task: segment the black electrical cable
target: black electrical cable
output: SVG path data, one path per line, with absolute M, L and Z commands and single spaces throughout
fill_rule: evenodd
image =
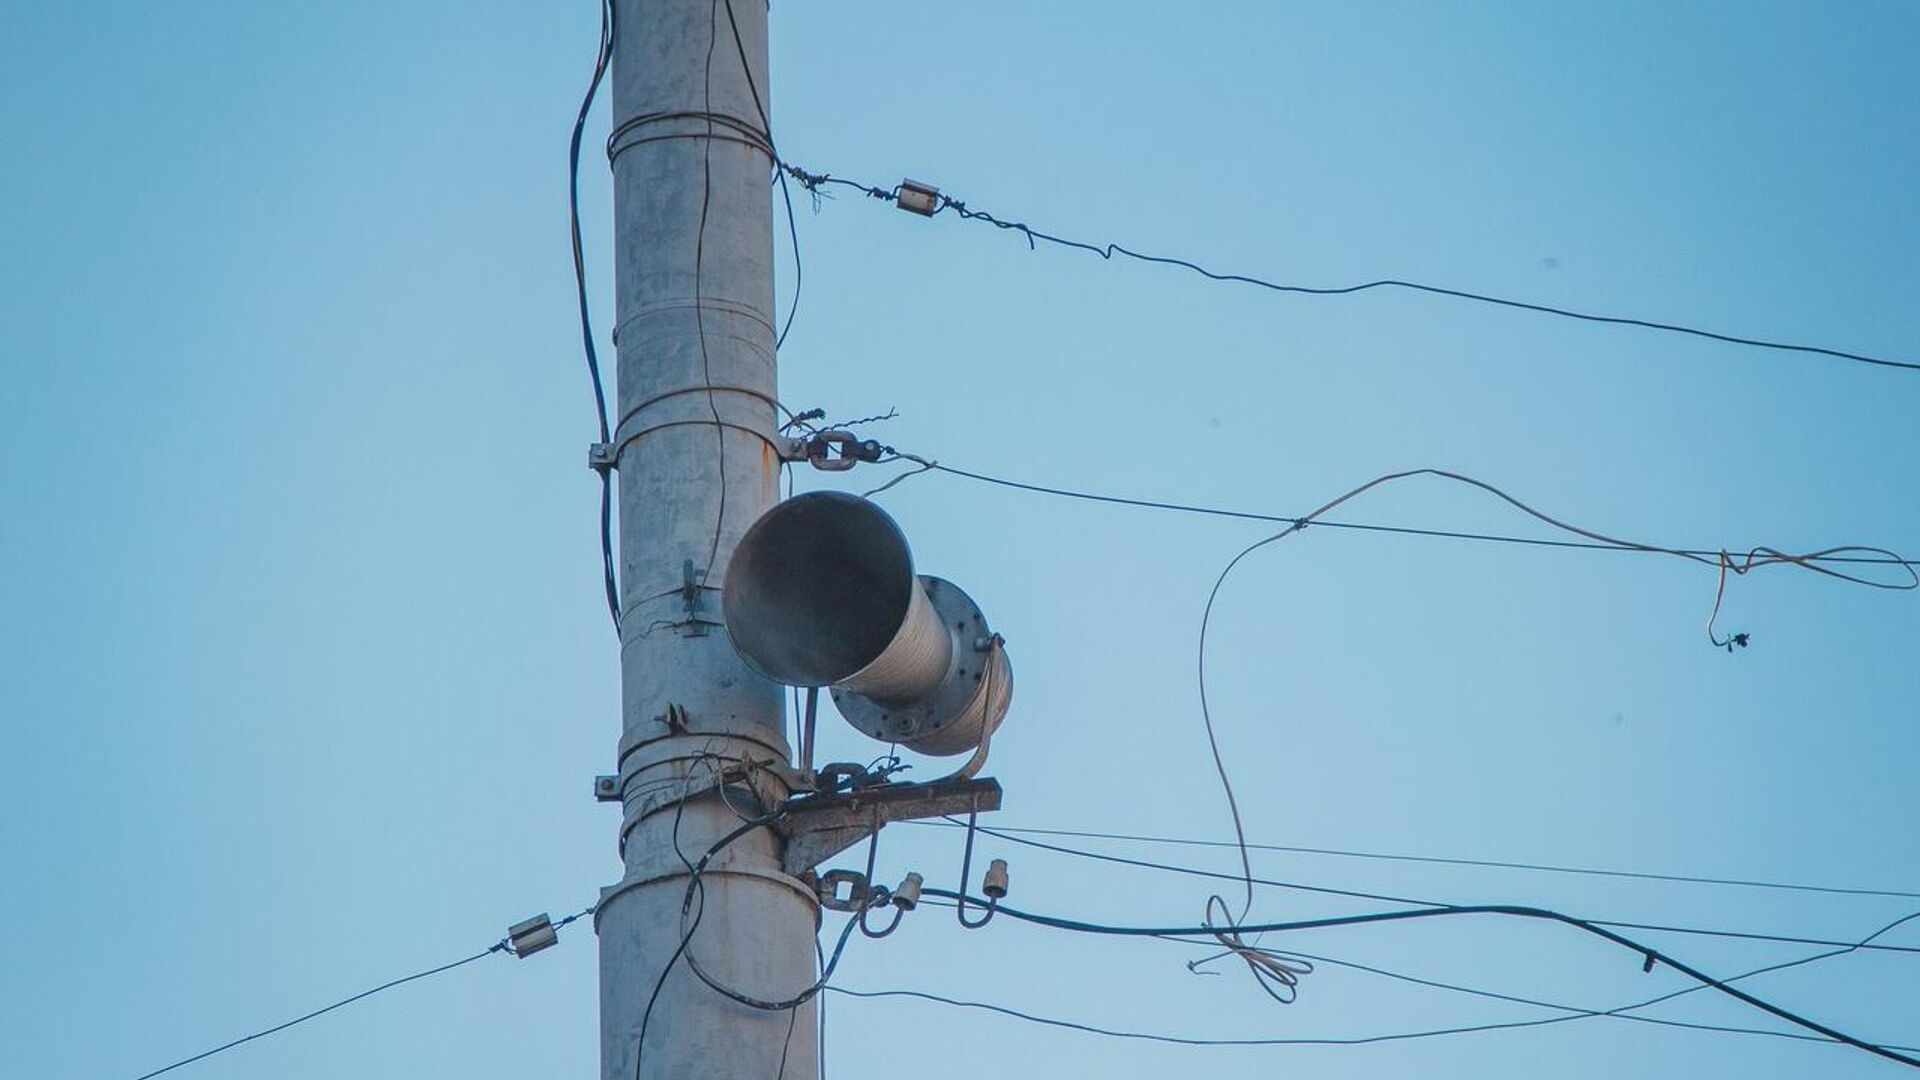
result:
M 1737 878 L 1710 877 L 1593 868 L 1525 862 L 1373 852 L 1331 848 L 1249 842 L 1249 849 L 1321 856 L 1513 870 L 1719 886 L 1782 890 L 1825 894 L 1920 899 L 1920 892 L 1816 885 Z M 1019 834 L 1193 847 L 1235 847 L 1234 842 L 1081 830 L 994 826 L 993 835 Z M 945 828 L 963 828 L 964 824 L 953 821 L 912 820 L 907 824 Z
M 874 833 L 869 847 L 866 894 L 861 900 L 862 907 L 843 927 L 831 955 L 823 962 L 820 974 L 813 984 L 790 998 L 778 1000 L 759 999 L 726 986 L 702 969 L 691 947 L 692 938 L 704 913 L 705 889 L 703 874 L 707 864 L 719 848 L 731 843 L 746 831 L 768 824 L 785 814 L 785 807 L 753 818 L 733 811 L 743 825 L 723 840 L 696 864 L 688 861 L 679 846 L 677 831 L 679 816 L 676 812 L 675 850 L 689 871 L 689 879 L 682 905 L 682 920 L 692 911 L 692 925 L 686 930 L 681 951 L 691 971 L 712 990 L 738 1003 L 765 1011 L 791 1011 L 813 999 L 830 980 L 856 927 L 864 929 L 866 911 L 874 907 L 889 906 L 889 892 L 871 885 L 873 859 L 879 833 Z M 734 810 L 722 782 L 716 789 L 729 810 Z M 701 760 L 713 759 L 713 755 L 702 755 Z
M 1492 915 L 1550 921 L 1569 926 L 1626 948 L 1653 963 L 1663 963 L 1703 985 L 1795 1025 L 1884 1058 L 1920 1068 L 1920 1058 L 1872 1043 L 1793 1012 L 1705 973 L 1660 951 L 1632 940 L 1590 921 L 1543 908 L 1514 905 L 1462 905 L 1377 912 L 1303 920 L 1240 925 L 1235 928 L 1242 933 L 1276 933 L 1454 916 Z M 1213 936 L 1214 928 L 1205 926 L 1163 927 L 1114 926 L 1027 912 L 998 903 L 997 912 L 1020 921 L 1070 932 L 1132 937 Z M 923 893 L 960 903 L 986 903 L 975 898 L 940 888 L 923 887 Z
M 718 493 L 716 519 L 708 561 L 696 587 L 711 581 L 724 528 L 728 495 L 726 433 L 715 398 L 704 315 L 705 311 L 703 292 L 704 243 L 712 200 L 711 150 L 714 141 L 711 84 L 714 51 L 717 43 L 719 0 L 710 0 L 709 40 L 706 52 L 703 80 L 703 112 L 708 136 L 702 140 L 701 198 L 696 237 L 694 284 L 694 313 L 707 401 L 712 416 L 717 443 Z
M 755 816 L 742 816 L 740 824 L 714 842 L 698 860 L 690 860 L 680 846 L 679 831 L 688 797 L 684 794 L 676 803 L 671 837 L 673 849 L 688 871 L 688 884 L 681 904 L 682 935 L 651 989 L 636 1040 L 634 1079 L 640 1080 L 646 1036 L 657 1001 L 674 966 L 684 958 L 695 975 L 710 988 L 742 1004 L 769 1011 L 788 1011 L 814 998 L 826 986 L 857 921 L 849 919 L 830 958 L 823 960 L 822 973 L 815 983 L 791 1000 L 776 1002 L 761 1001 L 720 984 L 701 969 L 689 948 L 704 916 L 704 871 L 720 852 L 752 831 L 770 825 L 789 812 L 785 805 Z M 690 788 L 693 775 L 692 768 L 701 762 L 723 760 L 712 754 L 702 754 L 696 759 L 683 783 Z M 725 795 L 724 776 L 716 777 L 721 800 L 732 808 Z M 875 897 L 875 903 L 885 903 L 884 890 Z
M 1681 1020 L 1668 1017 L 1638 1015 L 1633 1011 L 1707 989 L 1698 983 L 1660 996 L 1609 1009 L 1594 1009 L 1421 977 L 1342 959 L 1295 951 L 1289 953 L 1318 963 L 1347 968 L 1411 984 L 1458 994 L 1533 1006 L 1568 1013 L 1555 1021 L 1570 1021 L 1599 1017 L 1630 1021 L 1644 1024 L 1710 1032 L 1781 1038 L 1799 1041 L 1833 1043 L 1830 1039 L 1808 1033 Z M 1789 961 L 1751 970 L 1724 980 L 1730 983 L 1745 980 L 1758 975 L 1828 959 L 1853 951 L 1855 946 L 1826 951 Z M 1920 917 L 1920 912 L 1902 917 L 1895 925 Z M 1891 1049 L 1912 1050 L 1917 1048 L 1894 1045 Z
M 782 1048 L 775 1080 L 784 1080 L 792 1040 L 797 1027 L 797 1023 L 799 1016 L 799 1009 L 790 1010 L 788 1029 L 782 1043 Z
M 1822 346 L 1764 339 L 1718 332 L 1682 324 L 1587 312 L 1407 280 L 1381 279 L 1346 285 L 1321 287 L 1282 283 L 1250 275 L 1217 272 L 1187 259 L 1141 253 L 1116 243 L 1093 243 L 1066 238 L 968 207 L 963 201 L 939 194 L 934 213 L 949 209 L 963 219 L 1021 233 L 1033 249 L 1037 240 L 1090 253 L 1109 261 L 1118 255 L 1145 263 L 1179 267 L 1216 282 L 1240 283 L 1276 292 L 1320 296 L 1339 296 L 1384 289 L 1404 290 L 1599 324 L 1628 326 L 1762 349 L 1824 356 L 1882 367 L 1920 371 L 1920 364 Z M 843 184 L 877 198 L 894 199 L 895 191 L 812 173 L 795 168 L 795 176 L 811 188 L 823 183 Z
M 583 345 L 595 400 L 600 444 L 607 445 L 611 440 L 607 406 L 590 316 L 581 233 L 578 186 L 580 149 L 585 123 L 610 63 L 615 31 L 615 17 L 612 0 L 601 0 L 600 39 L 592 75 L 572 129 L 569 150 L 569 212 L 571 249 Z M 610 466 L 603 464 L 597 468 L 601 484 L 600 515 L 600 543 L 603 562 L 603 582 L 609 612 L 618 634 L 620 622 L 620 608 L 612 536 L 612 479 Z
M 826 1057 L 826 999 L 822 996 L 816 996 L 815 1003 L 817 1024 L 816 1037 L 817 1069 L 817 1080 L 827 1080 Z M 815 940 L 816 962 L 819 967 L 824 968 L 825 962 L 824 949 L 816 936 Z
M 987 826 L 977 826 L 977 831 L 1014 844 L 1091 860 L 1207 879 L 1227 881 L 1354 899 L 1363 899 L 1431 908 L 1441 908 L 1461 906 L 1423 898 L 1347 889 L 1224 872 L 1091 851 L 1029 839 Z M 1730 939 L 1868 950 L 1900 954 L 1920 954 L 1920 946 L 1856 944 L 1844 940 L 1594 918 L 1582 919 L 1598 926 Z M 966 827 L 948 818 L 943 824 L 950 827 Z M 1236 846 L 1222 841 L 1220 846 Z
M 1703 1023 L 1670 1018 L 1636 1015 L 1636 1011 L 1708 989 L 1697 983 L 1634 1003 L 1603 1010 L 1592 1009 L 1415 976 L 1342 959 L 1295 951 L 1288 954 L 1317 962 L 1349 968 L 1396 980 L 1449 992 L 1540 1007 L 1573 1014 L 1554 1018 L 1553 1023 L 1596 1017 L 1605 1017 L 1656 1025 L 1714 1032 L 1783 1038 L 1805 1041 L 1832 1042 L 1822 1036 L 1785 1031 Z M 1870 946 L 1872 942 L 1900 926 L 1920 918 L 1920 911 L 1895 919 L 1856 942 L 1811 955 L 1754 968 L 1723 981 L 1732 983 L 1845 955 Z M 1161 939 L 1182 944 L 1213 944 L 1181 938 Z M 1920 1052 L 1920 1048 L 1895 1045 L 1891 1049 Z

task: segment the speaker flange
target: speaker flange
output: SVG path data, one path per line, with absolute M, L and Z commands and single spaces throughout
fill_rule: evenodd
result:
M 899 744 L 918 753 L 941 757 L 969 752 L 1003 719 L 1011 697 L 1012 676 L 1009 662 L 979 606 L 956 584 L 933 575 L 919 575 L 917 579 L 954 644 L 946 676 L 934 690 L 909 703 L 883 703 L 837 686 L 831 692 L 837 709 L 855 728 L 877 740 Z

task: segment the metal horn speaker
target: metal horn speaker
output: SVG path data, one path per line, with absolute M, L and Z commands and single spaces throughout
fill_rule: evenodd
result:
M 1004 648 L 976 604 L 957 586 L 941 578 L 916 574 L 906 537 L 891 517 L 869 500 L 841 492 L 813 492 L 783 501 L 755 522 L 735 549 L 726 572 L 723 608 L 729 638 L 749 665 L 775 681 L 795 686 L 830 687 L 838 710 L 864 734 L 925 754 L 942 756 L 970 752 L 1002 722 L 1010 701 L 1013 680 Z

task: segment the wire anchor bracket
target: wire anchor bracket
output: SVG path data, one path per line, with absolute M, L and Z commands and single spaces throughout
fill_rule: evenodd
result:
M 775 826 L 788 837 L 783 867 L 787 873 L 799 876 L 873 834 L 886 822 L 939 817 L 1000 809 L 1003 791 L 996 779 L 948 778 L 924 783 L 891 783 L 795 797 L 788 803 L 787 812 Z
M 804 438 L 786 439 L 783 457 L 789 461 L 805 461 L 818 470 L 833 472 L 850 470 L 858 464 L 879 462 L 887 451 L 877 440 L 861 439 L 852 432 L 842 429 L 831 429 L 814 433 Z

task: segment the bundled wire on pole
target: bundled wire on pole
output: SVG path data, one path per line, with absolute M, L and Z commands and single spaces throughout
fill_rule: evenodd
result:
M 583 347 L 593 392 L 598 423 L 599 443 L 606 446 L 611 440 L 608 411 L 591 320 L 586 281 L 579 208 L 579 160 L 584 127 L 611 60 L 615 31 L 615 15 L 612 0 L 602 0 L 600 7 L 600 34 L 594 67 L 571 132 L 568 161 L 569 175 L 569 217 L 571 250 Z M 612 468 L 604 462 L 596 467 L 601 485 L 599 533 L 603 567 L 603 585 L 610 615 L 618 634 L 621 618 L 612 536 Z

